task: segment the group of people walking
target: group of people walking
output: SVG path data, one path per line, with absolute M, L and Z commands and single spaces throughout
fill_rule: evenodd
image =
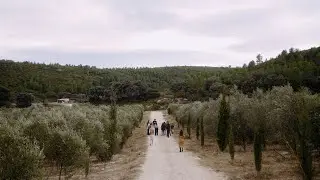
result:
M 159 130 L 158 124 L 155 118 L 153 121 L 153 122 L 148 121 L 147 124 L 147 135 L 150 135 L 155 134 L 153 135 L 158 136 L 158 131 L 159 133 L 158 128 Z M 174 126 L 172 123 L 171 126 L 169 122 L 163 122 L 161 125 L 162 136 L 167 135 L 167 137 L 171 136 L 173 134 L 173 130 Z M 153 133 L 151 133 L 151 130 L 153 130 Z
M 167 122 L 163 122 L 161 125 L 161 129 L 163 137 L 165 135 L 167 135 L 168 139 L 173 133 L 173 130 L 174 126 L 172 123 L 171 126 L 169 122 L 165 123 Z
M 151 123 L 150 120 L 147 123 L 147 134 L 149 137 L 150 146 L 153 145 L 154 141 L 154 136 L 158 136 L 158 128 L 159 130 L 158 124 L 156 120 L 155 118 Z M 169 123 L 170 122 L 163 122 L 161 125 L 162 136 L 166 135 L 169 138 L 173 133 L 174 125 Z M 183 130 L 180 130 L 179 137 L 179 146 L 180 152 L 183 152 L 184 140 Z

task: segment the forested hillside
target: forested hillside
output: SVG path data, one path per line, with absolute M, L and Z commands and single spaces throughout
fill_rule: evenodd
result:
M 207 67 L 173 67 L 151 68 L 134 68 L 100 69 L 88 66 L 76 66 L 68 65 L 64 66 L 57 64 L 46 65 L 27 62 L 16 62 L 4 60 L 0 60 L 0 85 L 10 90 L 12 94 L 19 92 L 28 92 L 32 93 L 36 96 L 43 96 L 48 98 L 58 96 L 67 92 L 74 94 L 84 94 L 88 93 L 90 88 L 97 87 L 107 88 L 113 86 L 117 88 L 125 88 L 129 86 L 131 87 L 137 85 L 144 88 L 157 90 L 162 92 L 170 88 L 174 82 L 190 81 L 190 82 L 196 79 L 205 79 L 214 76 L 224 70 L 223 68 Z M 125 92 L 118 92 L 123 94 Z
M 308 50 L 300 51 L 296 49 L 291 48 L 288 52 L 284 50 L 275 58 L 273 58 L 263 63 L 262 61 L 262 57 L 257 55 L 257 62 L 251 61 L 248 66 L 244 65 L 247 68 L 236 69 L 233 71 L 231 79 L 234 81 L 228 82 L 228 78 L 225 78 L 224 83 L 228 84 L 229 83 L 238 85 L 245 93 L 251 92 L 259 87 L 265 90 L 270 89 L 275 86 L 283 85 L 287 83 L 290 83 L 292 87 L 296 90 L 300 89 L 303 86 L 310 88 L 311 91 L 316 92 L 320 92 L 320 65 L 320 47 L 316 48 L 312 48 Z
M 68 65 L 64 66 L 57 64 L 46 65 L 27 62 L 16 62 L 5 60 L 0 60 L 0 85 L 11 92 L 11 96 L 18 92 L 31 92 L 36 96 L 46 98 L 62 96 L 61 93 L 84 94 L 88 94 L 90 88 L 97 87 L 101 89 L 107 89 L 111 87 L 115 87 L 119 90 L 117 95 L 124 99 L 133 94 L 136 100 L 142 91 L 156 91 L 174 95 L 177 97 L 185 97 L 192 100 L 197 100 L 206 99 L 209 97 L 216 98 L 223 91 L 228 91 L 232 86 L 237 85 L 244 93 L 249 94 L 258 87 L 264 90 L 270 89 L 274 86 L 284 85 L 290 83 L 294 90 L 298 90 L 302 87 L 307 87 L 313 92 L 320 92 L 320 47 L 301 51 L 291 48 L 288 52 L 284 50 L 276 57 L 264 62 L 262 60 L 262 56 L 258 55 L 256 61 L 252 61 L 241 68 L 196 67 L 190 67 L 186 66 L 180 67 L 140 68 L 100 69 L 94 67 L 78 65 L 78 66 Z

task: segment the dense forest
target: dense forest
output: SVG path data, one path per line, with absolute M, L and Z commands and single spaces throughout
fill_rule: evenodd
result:
M 264 90 L 269 90 L 274 86 L 285 85 L 289 83 L 295 91 L 307 86 L 312 93 L 318 93 L 320 89 L 320 47 L 301 51 L 293 48 L 288 51 L 284 50 L 276 57 L 263 61 L 263 57 L 259 54 L 255 60 L 243 65 L 243 67 L 232 68 L 222 67 L 192 67 L 188 66 L 174 67 L 144 68 L 124 68 L 102 69 L 94 67 L 78 65 L 79 66 L 69 65 L 64 66 L 57 64 L 50 64 L 50 65 L 27 62 L 16 62 L 8 60 L 0 60 L 0 77 L 1 94 L 9 92 L 12 101 L 16 93 L 23 92 L 31 93 L 36 97 L 52 99 L 60 97 L 64 97 L 71 94 L 84 95 L 89 95 L 94 99 L 106 94 L 109 95 L 111 90 L 116 89 L 118 99 L 127 100 L 143 100 L 160 96 L 159 91 L 163 95 L 173 95 L 176 97 L 183 97 L 192 100 L 206 100 L 210 97 L 216 99 L 222 91 L 226 92 L 235 85 L 244 93 L 250 95 L 256 88 L 260 88 Z

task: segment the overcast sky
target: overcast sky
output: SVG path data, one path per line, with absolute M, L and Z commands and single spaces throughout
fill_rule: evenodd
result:
M 18 61 L 27 61 L 51 63 L 92 65 L 97 67 L 168 66 L 177 65 L 240 66 L 254 59 L 259 52 L 266 58 L 275 56 L 283 50 L 292 47 L 304 49 L 320 45 L 320 0 L 196 0 L 48 0 L 0 0 L 0 59 L 10 59 Z

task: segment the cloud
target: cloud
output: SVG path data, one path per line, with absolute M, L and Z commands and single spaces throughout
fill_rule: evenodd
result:
M 318 21 L 320 13 L 317 9 L 320 5 L 320 1 L 316 0 L 303 1 L 293 0 L 263 0 L 259 1 L 253 0 L 244 0 L 240 2 L 236 0 L 228 0 L 224 1 L 210 0 L 195 1 L 191 0 L 164 0 L 160 1 L 140 0 L 71 0 L 65 1 L 61 0 L 51 1 L 32 0 L 26 1 L 0 0 L 0 40 L 0 57 L 22 61 L 27 59 L 31 59 L 42 62 L 56 61 L 64 64 L 68 62 L 88 64 L 99 66 L 121 66 L 121 62 L 131 65 L 141 66 L 145 64 L 149 66 L 168 65 L 172 64 L 191 65 L 197 63 L 203 65 L 240 65 L 251 60 L 257 53 L 261 53 L 268 57 L 277 55 L 282 50 L 292 47 L 303 48 L 320 45 L 320 39 L 317 35 L 320 29 Z M 106 63 L 105 59 L 114 59 L 119 63 Z

